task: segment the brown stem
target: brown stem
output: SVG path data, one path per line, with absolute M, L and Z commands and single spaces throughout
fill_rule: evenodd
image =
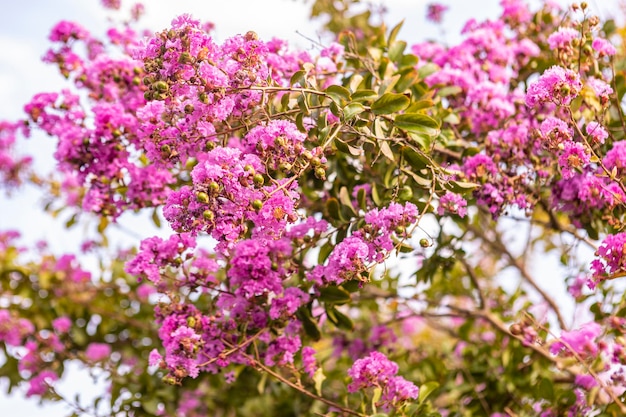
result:
M 471 231 L 478 237 L 490 245 L 497 251 L 505 255 L 509 261 L 509 265 L 515 267 L 519 272 L 522 277 L 534 290 L 538 292 L 543 299 L 548 303 L 554 312 L 558 321 L 559 325 L 562 329 L 567 329 L 568 327 L 555 300 L 544 290 L 540 286 L 527 270 L 524 264 L 518 260 L 500 240 L 498 234 L 496 233 L 496 240 L 490 239 L 486 236 L 484 232 L 478 228 L 472 226 L 468 226 Z
M 244 352 L 241 352 L 242 356 L 249 360 L 251 366 L 266 373 L 301 393 L 311 398 L 322 402 L 346 414 L 362 417 L 367 417 L 363 414 L 342 406 L 332 401 L 317 395 L 307 390 L 301 386 L 287 379 L 270 368 L 262 364 L 258 358 L 255 358 Z M 224 343 L 234 348 L 234 346 L 227 341 L 223 340 Z

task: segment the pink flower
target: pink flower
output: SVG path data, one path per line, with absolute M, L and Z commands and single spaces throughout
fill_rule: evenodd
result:
M 36 396 L 41 396 L 45 394 L 48 390 L 48 386 L 53 382 L 58 380 L 58 375 L 50 370 L 45 370 L 30 379 L 29 384 L 29 388 L 26 394 L 27 397 Z
M 432 3 L 427 6 L 426 19 L 434 23 L 441 23 L 443 19 L 443 14 L 447 11 L 449 7 L 442 4 L 436 3 Z
M 52 321 L 52 325 L 54 329 L 55 330 L 59 333 L 67 333 L 71 327 L 72 323 L 72 322 L 68 317 L 64 316 L 56 318 Z
M 592 48 L 598 52 L 600 57 L 605 56 L 612 56 L 616 54 L 616 48 L 608 41 L 602 38 L 595 38 L 592 43 Z
M 547 70 L 540 76 L 539 80 L 531 84 L 528 89 L 526 96 L 526 106 L 531 107 L 541 103 L 551 102 L 560 105 L 569 105 L 572 100 L 578 95 L 582 88 L 582 83 L 578 74 L 571 70 L 557 66 L 553 66 Z
M 87 347 L 85 354 L 88 360 L 94 362 L 98 362 L 104 360 L 109 357 L 111 353 L 111 349 L 110 345 L 103 343 L 90 343 Z
M 548 42 L 550 49 L 554 50 L 557 49 L 565 49 L 571 47 L 572 40 L 579 38 L 579 31 L 575 29 L 566 27 L 562 27 L 548 37 Z
M 592 121 L 587 124 L 586 128 L 586 132 L 592 140 L 593 142 L 598 143 L 604 143 L 608 136 L 608 132 L 604 128 L 604 127 L 596 122 Z
M 579 329 L 571 331 L 563 331 L 560 338 L 550 345 L 550 352 L 555 355 L 560 353 L 562 350 L 567 355 L 572 353 L 572 351 L 584 357 L 588 356 L 597 356 L 599 349 L 598 343 L 596 341 L 602 331 L 602 327 L 596 322 L 589 322 L 582 325 Z

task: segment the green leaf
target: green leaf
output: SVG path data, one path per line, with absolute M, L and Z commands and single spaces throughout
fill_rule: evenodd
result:
M 434 106 L 434 103 L 432 99 L 422 99 L 413 103 L 406 109 L 407 113 L 414 113 L 420 110 L 426 109 Z
M 388 45 L 390 45 L 394 43 L 397 36 L 403 25 L 404 21 L 403 19 L 401 22 L 400 22 L 391 30 L 387 41 Z
M 295 72 L 290 79 L 290 85 L 293 86 L 297 84 L 299 84 L 302 86 L 306 85 L 305 84 L 305 80 L 306 72 L 305 70 L 300 70 L 296 72 Z
M 406 131 L 419 134 L 423 134 L 432 137 L 439 135 L 439 123 L 434 119 L 426 115 L 419 113 L 407 113 L 405 114 L 396 115 L 394 120 L 397 127 Z
M 384 156 L 391 161 L 395 162 L 395 157 L 391 148 L 389 145 L 388 141 L 382 140 L 377 143 L 379 143 L 379 147 Z
M 344 120 L 348 121 L 352 119 L 357 115 L 365 111 L 365 108 L 361 103 L 353 102 L 343 108 L 343 112 Z
M 351 301 L 351 296 L 349 292 L 342 288 L 337 286 L 328 286 L 320 289 L 320 296 L 319 300 L 326 303 L 335 304 L 339 304 L 339 305 L 347 303 Z
M 433 63 L 428 63 L 418 68 L 418 72 L 420 79 L 423 79 L 436 72 L 440 69 L 439 66 Z
M 350 91 L 355 92 L 356 92 L 359 86 L 363 80 L 364 78 L 361 74 L 356 74 L 349 78 L 351 79 L 350 80 L 348 86 Z
M 318 257 L 318 264 L 323 264 L 328 257 L 329 255 L 332 251 L 334 247 L 334 245 L 330 242 L 326 242 L 320 249 Z
M 296 312 L 296 316 L 301 322 L 305 332 L 307 336 L 311 338 L 312 340 L 317 341 L 321 339 L 321 333 L 316 323 L 311 316 L 310 313 L 306 307 L 302 307 Z
M 389 47 L 388 54 L 389 58 L 394 62 L 399 62 L 407 45 L 408 44 L 404 41 L 396 41 L 392 43 L 391 43 Z
M 399 74 L 394 75 L 394 76 L 383 79 L 383 80 L 380 85 L 378 92 L 381 96 L 385 94 L 393 89 L 400 78 L 402 76 Z
M 408 107 L 410 103 L 410 99 L 406 96 L 402 94 L 390 93 L 386 93 L 374 102 L 371 107 L 372 112 L 378 115 L 385 114 L 390 114 L 401 111 Z
M 368 89 L 364 90 L 359 90 L 352 94 L 352 100 L 355 101 L 368 101 L 375 100 L 378 96 L 378 94 L 373 90 Z
M 158 209 L 155 207 L 152 212 L 151 218 L 154 224 L 157 228 L 160 228 L 161 226 L 161 221 L 158 213 Z
M 332 307 L 326 309 L 327 316 L 330 322 L 332 323 L 339 329 L 350 331 L 354 330 L 354 324 L 350 318 L 338 310 L 334 306 L 330 306 Z
M 419 387 L 419 392 L 418 403 L 423 403 L 430 394 L 438 388 L 439 388 L 439 383 L 435 381 L 431 381 L 424 384 Z
M 446 188 L 453 192 L 460 194 L 466 193 L 475 189 L 480 185 L 472 182 L 462 181 L 450 181 L 446 184 Z
M 336 85 L 331 85 L 323 92 L 327 95 L 331 97 L 333 101 L 340 105 L 351 100 L 350 91 L 342 86 Z
M 339 195 L 339 199 L 343 206 L 347 206 L 350 210 L 352 214 L 352 215 L 356 215 L 356 211 L 352 203 L 352 200 L 349 192 L 347 188 L 348 187 L 343 186 L 340 190 Z
M 315 385 L 315 389 L 318 396 L 322 396 L 322 386 L 323 382 L 326 378 L 321 367 L 317 368 L 314 374 L 313 378 Z
M 462 88 L 457 86 L 449 86 L 441 88 L 437 91 L 437 96 L 441 97 L 445 97 L 458 94 L 462 92 Z
M 332 197 L 326 201 L 325 207 L 329 217 L 336 220 L 341 220 L 340 209 L 339 201 L 336 198 Z

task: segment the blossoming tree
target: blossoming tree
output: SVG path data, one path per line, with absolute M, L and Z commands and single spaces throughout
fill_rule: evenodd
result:
M 626 198 L 623 100 L 626 78 L 622 49 L 625 33 L 612 20 L 600 21 L 584 2 L 563 10 L 550 3 L 534 11 L 519 0 L 502 0 L 499 20 L 466 23 L 459 44 L 449 46 L 433 41 L 410 45 L 397 37 L 400 28 L 371 23 L 371 11 L 353 11 L 350 1 L 317 0 L 311 15 L 324 17 L 332 39 L 315 54 L 290 49 L 284 40 L 259 38 L 253 31 L 216 43 L 210 26 L 185 15 L 174 18 L 170 27 L 144 35 L 135 29 L 143 8 L 135 5 L 130 22 L 110 29 L 102 40 L 77 23 L 62 21 L 50 31 L 51 48 L 44 58 L 72 82 L 72 89 L 37 94 L 24 108 L 24 119 L 0 123 L 0 177 L 7 192 L 16 193 L 25 181 L 36 185 L 47 197 L 46 211 L 97 230 L 97 238 L 85 241 L 80 252 L 55 256 L 42 247 L 24 248 L 17 231 L 0 232 L 0 344 L 3 354 L 0 371 L 9 389 L 24 385 L 27 397 L 70 403 L 74 415 L 158 416 L 308 415 L 495 416 L 625 415 L 626 313 L 621 281 L 626 274 Z M 104 371 L 109 387 L 93 404 L 61 397 L 55 387 L 71 361 Z M 41 174 L 14 146 L 32 133 L 46 133 L 56 142 L 57 173 Z M 151 217 L 165 237 L 145 236 L 123 249 L 110 245 L 110 232 L 128 212 Z M 559 275 L 531 267 L 543 258 L 559 259 Z M 548 281 L 567 283 L 568 292 L 556 297 L 545 289 Z M 432 4 L 427 15 L 437 23 L 445 18 L 446 6 Z M 108 1 L 104 6 L 119 9 L 119 1 Z

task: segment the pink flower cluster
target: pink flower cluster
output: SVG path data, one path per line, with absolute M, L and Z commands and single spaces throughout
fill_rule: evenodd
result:
M 536 82 L 529 85 L 526 97 L 526 105 L 530 107 L 543 103 L 552 103 L 563 106 L 569 105 L 574 98 L 579 94 L 583 86 L 579 75 L 572 70 L 557 66 L 553 66 L 544 72 Z
M 375 351 L 370 353 L 367 357 L 356 360 L 347 373 L 352 378 L 352 382 L 348 386 L 348 391 L 352 392 L 373 387 L 380 388 L 382 391 L 380 405 L 385 408 L 391 408 L 406 401 L 417 398 L 419 393 L 419 388 L 409 381 L 400 376 L 396 375 L 398 371 L 398 365 L 390 360 L 382 353 Z

